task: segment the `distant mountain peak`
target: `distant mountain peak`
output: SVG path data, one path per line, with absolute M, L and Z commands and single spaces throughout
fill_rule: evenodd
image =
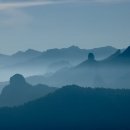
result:
M 71 49 L 81 49 L 77 46 L 73 45 L 67 48 Z
M 94 64 L 98 62 L 95 60 L 95 56 L 94 53 L 89 53 L 88 55 L 88 59 L 83 62 L 77 66 L 80 67 L 85 67 L 89 65 L 89 66 L 94 65 L 96 65 Z
M 121 54 L 121 56 L 126 57 L 130 57 L 130 46 L 128 46 L 126 50 Z
M 46 85 L 39 84 L 34 86 L 33 86 L 26 82 L 25 77 L 24 79 L 23 75 L 19 74 L 16 74 L 14 75 L 10 78 L 10 82 L 9 85 L 5 86 L 2 91 L 0 95 L 0 107 L 3 106 L 1 107 L 10 106 L 16 106 L 21 105 L 25 103 L 42 97 L 50 93 L 55 91 L 56 89 L 57 88 L 49 87 Z
M 120 57 L 121 51 L 119 48 L 118 50 L 111 55 L 107 58 L 106 57 L 105 61 L 109 61 L 114 59 L 118 57 L 119 55 Z
M 29 49 L 24 52 L 26 53 L 41 53 L 38 51 L 33 49 Z
M 93 53 L 89 53 L 88 56 L 88 61 L 95 61 L 95 55 Z
M 19 51 L 15 53 L 11 56 L 15 56 L 20 55 L 24 53 L 23 51 Z
M 22 61 L 24 58 L 25 60 L 31 58 L 39 56 L 41 53 L 42 52 L 31 49 L 29 49 L 25 51 L 19 51 L 13 54 L 12 56 L 13 58 L 17 58 L 20 59 L 21 57 Z
M 19 85 L 18 86 L 20 85 L 18 84 L 22 85 L 26 84 L 25 78 L 21 75 L 20 74 L 16 74 L 10 78 L 10 85 L 13 86 Z
M 29 49 L 24 52 L 32 52 L 37 50 Z
M 116 47 L 110 46 L 106 46 L 106 48 L 114 48 Z

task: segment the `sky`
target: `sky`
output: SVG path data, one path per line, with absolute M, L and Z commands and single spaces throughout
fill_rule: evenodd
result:
M 130 45 L 130 0 L 0 0 L 0 53 L 7 54 L 11 54 L 16 52 L 20 50 L 26 50 L 30 48 L 42 51 L 52 48 L 59 48 L 68 47 L 72 45 L 78 46 L 81 48 L 93 48 L 105 46 L 113 46 L 117 48 L 124 48 Z

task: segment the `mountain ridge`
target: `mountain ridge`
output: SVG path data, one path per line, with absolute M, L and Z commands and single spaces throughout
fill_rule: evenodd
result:
M 13 129 L 17 129 L 21 130 L 26 129 L 41 130 L 45 129 L 46 130 L 55 130 L 53 129 L 60 130 L 73 129 L 77 130 L 81 129 L 84 130 L 89 129 L 93 130 L 100 129 L 123 130 L 121 129 L 129 130 L 130 116 L 129 110 L 130 108 L 129 101 L 130 103 L 130 90 L 118 89 L 114 89 L 94 88 L 96 89 L 88 88 L 83 88 L 75 85 L 71 85 L 69 86 L 65 86 L 62 88 L 57 90 L 53 93 L 48 95 L 47 96 L 23 105 L 23 106 L 11 108 L 1 108 L 0 111 L 0 129 L 5 130 L 12 128 Z M 8 124 L 7 126 L 7 122 L 8 120 Z M 129 129 L 124 129 L 127 128 Z
M 105 47 L 93 49 L 80 49 L 79 47 L 75 46 L 71 46 L 67 48 L 57 49 L 49 49 L 45 51 L 41 52 L 37 51 L 35 53 L 35 50 L 29 49 L 25 51 L 23 51 L 18 54 L 17 53 L 12 56 L 9 56 L 5 59 L 0 58 L 0 69 L 2 74 L 5 75 L 5 77 L 3 76 L 1 79 L 1 81 L 7 81 L 8 78 L 16 73 L 19 73 L 24 75 L 27 77 L 31 75 L 43 75 L 47 73 L 52 73 L 67 67 L 71 67 L 76 65 L 80 63 L 86 59 L 89 52 L 94 51 L 95 56 L 96 54 L 96 59 L 103 59 L 107 57 L 116 51 L 118 49 L 111 47 Z M 61 63 L 63 60 L 65 64 L 54 64 L 57 63 Z M 53 65 L 55 65 L 55 67 L 50 67 Z M 105 51 L 106 50 L 108 51 Z M 67 63 L 69 64 L 66 64 Z M 8 73 L 9 72 L 11 73 Z M 6 72 L 6 75 L 5 74 Z
M 57 88 L 47 86 L 47 85 L 38 84 L 34 86 L 33 86 L 26 82 L 25 78 L 21 75 L 20 74 L 16 74 L 10 78 L 10 82 L 9 85 L 5 86 L 2 91 L 0 95 L 0 107 L 9 106 L 7 107 L 17 106 L 21 105 L 32 100 L 35 100 L 48 94 L 55 91 L 56 89 Z

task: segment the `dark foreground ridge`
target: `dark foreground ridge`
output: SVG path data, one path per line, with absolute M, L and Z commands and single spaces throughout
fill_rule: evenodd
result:
M 20 107 L 14 108 L 4 108 L 0 109 L 0 129 L 3 130 L 130 130 L 130 90 L 108 89 L 99 88 L 97 89 L 87 88 L 83 88 L 73 85 L 69 86 L 67 86 L 62 88 L 47 96 L 38 100 L 31 102 Z

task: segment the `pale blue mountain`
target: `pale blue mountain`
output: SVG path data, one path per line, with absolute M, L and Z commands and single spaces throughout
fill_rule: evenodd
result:
M 33 59 L 32 61 L 37 61 L 37 62 L 41 60 L 41 63 L 43 60 L 43 62 L 51 60 L 66 60 L 72 62 L 73 62 L 73 61 L 77 63 L 79 61 L 85 60 L 88 54 L 88 53 L 93 52 L 96 56 L 97 59 L 103 59 L 107 57 L 116 51 L 117 49 L 110 46 L 103 47 L 99 48 L 91 49 L 80 49 L 79 47 L 75 46 L 71 46 L 71 47 L 59 49 L 50 49 L 46 51 L 42 52 L 36 51 L 37 50 L 28 49 L 27 51 L 23 52 L 24 51 L 19 51 L 14 54 L 10 56 L 6 56 L 11 60 L 19 60 L 16 62 L 20 62 L 20 63 L 25 61 L 30 60 L 30 61 L 27 62 L 29 62 Z M 0 55 L 0 59 L 2 56 L 4 59 L 5 55 Z
M 73 65 L 71 66 L 78 64 L 86 59 L 87 56 L 89 52 L 94 52 L 96 56 L 97 59 L 103 59 L 109 56 L 117 50 L 118 49 L 109 46 L 105 47 L 98 48 L 92 49 L 80 49 L 79 47 L 75 46 L 71 46 L 71 47 L 59 49 L 50 49 L 46 51 L 42 52 L 43 53 L 39 56 L 35 58 L 28 60 L 30 61 L 25 62 L 22 64 L 17 64 L 17 66 L 15 66 L 15 68 L 23 66 L 23 67 L 27 67 L 29 68 L 34 67 L 32 68 L 39 67 L 40 69 L 44 68 L 46 69 L 52 64 L 53 64 L 64 61 L 69 62 L 67 63 Z
M 19 51 L 16 53 L 12 55 L 12 57 L 17 58 L 21 58 L 30 57 L 31 58 L 39 56 L 41 53 L 42 52 L 31 49 L 26 50 L 28 51 L 22 52 L 24 51 Z
M 14 54 L 10 56 L 10 61 L 14 62 L 13 65 L 19 64 L 25 62 L 27 62 L 29 60 L 37 57 L 40 56 L 41 52 L 35 50 L 29 49 L 27 51 L 23 52 L 24 51 L 19 51 Z
M 104 60 L 105 61 L 111 61 L 112 60 L 121 54 L 121 50 L 120 49 L 118 50 L 113 54 Z
M 89 53 L 88 58 L 88 59 L 82 62 L 78 65 L 74 67 L 70 68 L 63 69 L 47 77 L 46 76 L 42 76 L 41 75 L 40 80 L 35 80 L 34 81 L 35 77 L 28 78 L 29 82 L 32 83 L 37 82 L 35 83 L 41 82 L 51 86 L 58 86 L 58 87 L 70 84 L 75 84 L 80 85 L 86 87 L 86 86 L 93 87 L 97 87 L 116 88 L 130 88 L 129 85 L 130 84 L 128 76 L 126 76 L 130 74 L 130 47 L 128 47 L 125 51 L 121 52 L 119 50 L 111 55 L 110 57 L 106 58 L 106 60 L 97 60 L 94 53 Z
M 99 60 L 99 59 L 103 59 L 109 56 L 114 53 L 117 49 L 110 46 L 103 47 L 99 48 L 89 49 L 82 49 L 76 46 L 70 46 L 72 47 L 57 49 L 51 49 L 41 52 L 34 50 L 30 49 L 26 51 L 20 51 L 12 55 L 7 57 L 7 59 L 5 59 L 1 60 L 1 64 L 0 66 L 1 70 L 1 74 L 4 75 L 1 79 L 1 81 L 6 81 L 10 76 L 15 74 L 16 73 L 20 73 L 26 76 L 27 77 L 31 75 L 43 75 L 46 73 L 50 73 L 55 72 L 64 68 L 69 68 L 78 64 L 87 59 L 87 55 L 91 52 L 92 52 L 95 54 L 95 58 Z
M 129 70 L 130 70 L 128 65 L 130 60 L 129 58 L 129 54 L 130 50 L 129 47 L 124 51 L 117 50 L 110 56 L 109 56 L 104 60 L 98 60 L 95 55 L 96 54 L 91 52 L 89 53 L 88 54 L 88 59 L 86 56 L 86 60 L 73 67 L 66 67 L 59 70 L 57 68 L 57 71 L 52 73 L 48 71 L 48 73 L 34 76 L 28 76 L 27 80 L 30 84 L 35 85 L 39 83 L 46 84 L 50 86 L 60 87 L 66 85 L 71 84 L 75 84 L 84 86 L 97 87 L 117 88 L 129 88 L 129 82 L 128 77 L 126 81 L 122 78 L 120 81 L 121 77 L 124 77 L 127 73 L 127 76 L 130 72 Z M 50 69 L 57 66 L 59 66 L 59 63 L 62 64 L 59 62 L 54 62 L 54 64 L 53 63 L 50 65 Z M 46 56 L 50 57 L 54 55 L 51 55 L 52 51 L 54 53 L 55 48 L 54 50 L 50 50 L 51 52 Z M 71 47 L 71 49 L 73 48 L 73 50 L 79 49 L 77 47 Z M 127 65 L 127 66 L 120 68 L 122 64 Z M 126 60 L 122 60 L 122 55 L 123 55 Z M 38 71 L 38 69 L 41 71 L 42 67 L 40 69 L 38 68 L 36 69 L 34 70 Z M 56 49 L 58 52 L 59 54 L 59 51 L 60 50 Z M 122 83 L 125 83 L 123 86 Z M 121 60 L 119 60 L 120 58 L 121 56 Z M 54 65 L 56 63 L 56 66 Z M 117 61 L 118 58 L 118 63 Z M 127 56 L 127 60 L 126 58 Z
M 57 59 L 61 59 L 68 60 L 70 62 L 76 62 L 76 63 L 80 61 L 80 62 L 86 59 L 86 58 L 88 54 L 88 53 L 92 52 L 95 53 L 97 59 L 103 59 L 109 56 L 117 50 L 117 49 L 110 46 L 103 47 L 99 48 L 89 49 L 80 49 L 79 47 L 75 46 L 71 46 L 71 47 L 59 49 L 51 49 L 44 52 L 42 54 L 40 57 L 42 59 L 48 59 L 46 60 L 50 59 L 52 60 L 56 58 Z
M 41 54 L 41 52 L 35 50 L 29 49 L 26 51 L 19 51 L 11 55 L 5 55 L 1 54 L 0 56 L 0 60 L 1 66 L 2 64 L 4 68 L 5 67 L 14 66 L 14 65 L 22 63 L 27 61 L 33 58 L 35 58 Z
M 129 67 L 130 63 L 130 45 L 129 47 L 122 51 L 120 50 L 118 50 L 112 55 L 106 59 L 105 58 L 104 63 L 110 65 L 110 66 L 113 65 L 117 66 L 122 65 L 122 67 L 126 66 L 125 67 Z M 126 68 L 122 68 L 124 69 Z

